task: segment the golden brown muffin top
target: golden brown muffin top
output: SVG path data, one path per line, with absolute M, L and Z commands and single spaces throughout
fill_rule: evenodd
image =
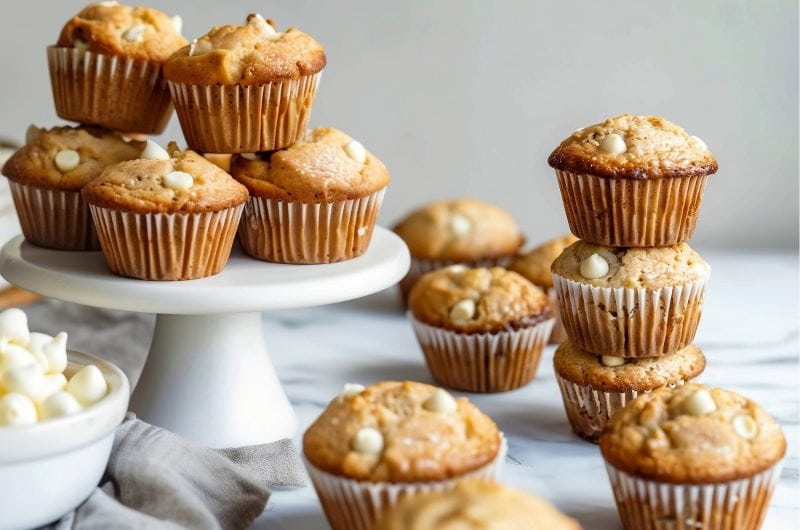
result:
M 498 332 L 530 326 L 552 317 L 549 300 L 545 292 L 518 274 L 499 267 L 487 268 L 468 268 L 462 265 L 454 265 L 425 274 L 419 279 L 410 292 L 408 304 L 410 311 L 416 319 L 429 325 L 464 333 L 475 333 Z
M 90 4 L 65 24 L 58 39 L 56 46 L 84 49 L 95 53 L 163 63 L 177 50 L 188 43 L 181 33 L 182 22 L 179 16 L 171 17 L 160 11 L 146 7 L 133 7 L 110 1 Z
M 473 480 L 462 480 L 451 489 L 406 497 L 395 506 L 388 509 L 378 520 L 374 530 L 580 530 L 581 526 L 577 521 L 561 513 L 552 504 L 541 498 L 493 482 Z
M 551 271 L 551 267 L 554 260 L 562 253 L 564 249 L 579 240 L 574 236 L 571 234 L 550 240 L 515 258 L 508 268 L 511 270 L 520 274 L 533 283 L 545 289 L 553 288 L 553 281 Z
M 643 392 L 669 385 L 679 384 L 697 377 L 704 370 L 706 362 L 702 352 L 696 345 L 690 345 L 678 351 L 657 357 L 624 358 L 608 356 L 600 356 L 582 349 L 570 342 L 563 342 L 556 350 L 553 361 L 556 372 L 563 378 L 577 385 L 588 386 L 600 391 L 622 393 L 631 390 Z
M 247 187 L 251 194 L 260 197 L 289 202 L 326 203 L 365 197 L 386 187 L 390 179 L 389 172 L 380 160 L 366 150 L 360 143 L 341 131 L 331 128 L 316 128 L 307 133 L 305 138 L 285 149 L 256 155 L 234 156 L 232 163 L 232 175 Z
M 554 168 L 575 173 L 586 173 L 606 178 L 633 179 L 644 179 L 697 176 L 716 173 L 718 167 L 717 162 L 702 140 L 685 132 L 680 126 L 655 116 L 635 116 L 626 114 L 577 130 L 560 144 L 549 157 L 548 162 Z
M 718 483 L 749 477 L 770 467 L 782 458 L 786 449 L 786 440 L 779 424 L 760 406 L 748 398 L 727 390 L 691 383 L 675 389 L 662 388 L 639 396 L 614 416 L 599 440 L 602 455 L 612 466 L 637 477 L 671 483 Z
M 235 84 L 250 85 L 296 79 L 320 72 L 326 66 L 326 57 L 322 46 L 310 36 L 295 28 L 290 28 L 282 32 L 276 31 L 274 21 L 265 21 L 259 14 L 250 14 L 245 24 L 240 26 L 232 25 L 212 28 L 209 33 L 177 51 L 169 59 L 164 67 L 165 79 L 175 82 L 199 85 L 231 85 Z
M 412 212 L 395 226 L 394 230 L 404 241 L 413 257 L 422 259 L 456 261 L 477 261 L 497 258 L 513 254 L 522 246 L 524 239 L 514 218 L 506 211 L 494 205 L 473 199 L 460 199 L 430 203 Z
M 461 476 L 489 464 L 498 454 L 501 444 L 501 436 L 494 422 L 463 397 L 455 399 L 444 390 L 423 383 L 385 381 L 364 388 L 359 385 L 347 385 L 340 396 L 334 399 L 306 432 L 303 439 L 304 454 L 310 463 L 326 472 L 357 480 L 400 483 L 443 480 Z
M 711 267 L 686 243 L 665 247 L 640 248 L 610 247 L 578 241 L 567 248 L 552 264 L 552 272 L 568 279 L 598 287 L 646 288 L 651 290 L 693 282 L 708 277 Z M 588 260 L 594 261 L 600 258 L 607 266 L 607 273 L 594 279 L 592 273 L 587 277 L 584 263 Z
M 12 181 L 44 188 L 72 191 L 80 190 L 90 181 L 98 177 L 107 167 L 123 161 L 137 159 L 144 146 L 144 142 L 132 141 L 126 142 L 118 133 L 91 126 L 64 127 L 54 127 L 50 129 L 40 129 L 32 125 L 28 131 L 26 145 L 15 152 L 2 168 L 2 173 Z
M 179 151 L 176 146 L 171 145 L 168 159 L 141 159 L 124 162 L 107 168 L 102 174 L 83 189 L 83 197 L 89 204 L 101 207 L 137 213 L 196 213 L 217 211 L 245 203 L 248 196 L 246 188 L 237 182 L 230 175 L 192 150 Z

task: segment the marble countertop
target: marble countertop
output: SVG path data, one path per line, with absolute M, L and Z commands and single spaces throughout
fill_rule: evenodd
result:
M 699 381 L 728 388 L 757 400 L 782 423 L 789 443 L 786 463 L 763 528 L 770 530 L 800 529 L 800 497 L 798 455 L 800 400 L 798 297 L 798 259 L 796 255 L 755 253 L 745 254 L 703 252 L 712 269 L 712 277 L 696 342 L 707 355 L 708 365 Z M 409 379 L 432 383 L 411 328 L 404 315 L 394 289 L 359 300 L 320 308 L 266 313 L 264 319 L 267 342 L 280 378 L 299 417 L 298 446 L 303 431 L 346 382 L 370 383 L 387 379 Z M 525 388 L 503 394 L 469 395 L 472 400 L 496 421 L 509 439 L 509 453 L 501 481 L 550 499 L 561 509 L 579 519 L 587 530 L 608 530 L 621 528 L 603 463 L 597 447 L 573 436 L 566 419 L 551 365 L 553 346 L 546 351 L 535 380 Z M 276 492 L 253 528 L 289 530 L 320 530 L 328 528 L 312 486 L 303 489 Z

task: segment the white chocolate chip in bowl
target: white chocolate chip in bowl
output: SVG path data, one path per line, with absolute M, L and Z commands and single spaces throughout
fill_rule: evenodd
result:
M 442 389 L 438 389 L 421 405 L 424 409 L 435 413 L 448 414 L 454 413 L 457 409 L 457 403 L 450 393 Z
M 462 322 L 470 320 L 474 317 L 476 310 L 476 305 L 474 300 L 470 299 L 462 299 L 451 307 L 449 313 L 449 318 L 453 321 L 458 322 Z
M 627 145 L 621 136 L 616 133 L 609 133 L 599 141 L 599 149 L 606 154 L 615 155 L 622 154 L 627 151 Z
M 122 35 L 122 39 L 128 42 L 139 42 L 143 40 L 144 33 L 146 26 L 145 24 L 138 24 L 125 31 Z
M 168 160 L 171 158 L 165 149 L 164 149 L 154 141 L 147 139 L 144 148 L 139 156 L 140 159 L 157 160 Z
M 56 167 L 60 172 L 65 173 L 69 172 L 77 168 L 80 164 L 80 156 L 77 151 L 70 149 L 66 149 L 58 152 L 54 158 L 54 163 Z
M 684 411 L 693 416 L 703 416 L 717 410 L 717 407 L 709 391 L 701 388 L 688 397 L 683 404 Z
M 163 184 L 170 189 L 177 191 L 185 191 L 191 188 L 194 184 L 194 179 L 190 174 L 180 171 L 173 171 L 163 177 Z
M 375 455 L 379 454 L 383 451 L 384 443 L 383 435 L 376 429 L 372 427 L 364 427 L 358 430 L 352 441 L 352 449 L 361 454 Z
M 626 364 L 626 359 L 622 357 L 613 356 L 605 355 L 601 355 L 601 362 L 604 366 L 609 367 L 616 367 L 621 366 Z
M 367 153 L 366 150 L 362 144 L 356 140 L 352 140 L 343 146 L 345 152 L 349 158 L 360 164 L 364 164 L 366 161 L 366 157 Z
M 72 376 L 66 386 L 66 391 L 71 394 L 84 406 L 88 406 L 94 404 L 105 396 L 108 390 L 108 386 L 104 376 L 98 367 L 94 365 L 87 365 L 82 368 Z
M 26 425 L 36 423 L 38 417 L 36 407 L 33 401 L 26 396 L 21 394 L 12 392 L 0 397 L 0 426 L 7 426 Z
M 581 276 L 587 279 L 597 279 L 605 277 L 609 271 L 609 265 L 607 261 L 597 253 L 594 253 L 583 261 L 580 266 L 580 272 Z
M 72 415 L 81 411 L 82 407 L 75 397 L 71 394 L 63 390 L 54 393 L 44 400 L 40 406 L 41 418 L 42 420 Z
M 27 316 L 24 311 L 17 308 L 10 308 L 0 312 L 0 349 L 3 349 L 7 344 L 12 343 L 24 345 L 28 343 L 30 339 Z
M 449 221 L 450 227 L 452 232 L 457 235 L 462 236 L 466 235 L 470 233 L 472 229 L 472 222 L 466 217 L 458 213 L 453 213 L 450 217 Z
M 743 439 L 749 440 L 754 438 L 758 433 L 758 425 L 754 418 L 747 414 L 739 414 L 732 419 L 732 426 L 735 433 Z

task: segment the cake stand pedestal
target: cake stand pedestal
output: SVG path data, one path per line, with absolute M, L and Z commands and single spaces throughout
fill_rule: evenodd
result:
M 115 276 L 109 271 L 101 252 L 69 252 L 43 249 L 27 243 L 21 235 L 7 242 L 0 252 L 0 273 L 11 283 L 44 296 L 90 306 L 158 314 L 149 354 L 131 401 L 131 409 L 142 419 L 210 447 L 228 447 L 258 444 L 294 436 L 297 428 L 296 416 L 280 384 L 265 345 L 260 312 L 264 310 L 309 307 L 354 299 L 382 290 L 404 277 L 409 265 L 409 254 L 403 242 L 390 231 L 376 226 L 368 252 L 355 259 L 327 265 L 283 265 L 252 260 L 235 247 L 227 267 L 217 276 L 196 280 L 172 282 L 143 281 Z

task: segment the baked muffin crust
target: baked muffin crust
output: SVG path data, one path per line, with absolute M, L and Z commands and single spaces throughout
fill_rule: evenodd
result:
M 765 470 L 779 461 L 785 453 L 786 441 L 779 424 L 761 407 L 751 400 L 731 391 L 690 383 L 672 390 L 664 388 L 639 396 L 614 416 L 599 441 L 602 456 L 614 467 L 641 478 L 671 483 L 718 483 L 744 478 Z M 708 394 L 713 402 L 702 409 L 691 413 L 697 392 Z M 750 425 L 751 431 L 741 431 L 741 424 Z
M 333 202 L 365 197 L 386 187 L 390 179 L 389 172 L 380 160 L 365 150 L 363 163 L 348 154 L 348 147 L 354 140 L 346 134 L 334 128 L 317 128 L 308 132 L 304 139 L 285 149 L 259 155 L 254 161 L 238 155 L 232 161 L 232 175 L 245 186 L 253 195 L 281 201 L 310 203 Z
M 624 114 L 578 130 L 560 144 L 549 157 L 548 162 L 555 169 L 577 173 L 586 173 L 606 178 L 619 179 L 648 179 L 695 176 L 713 174 L 718 170 L 717 162 L 702 140 L 687 133 L 680 126 L 655 116 L 637 116 Z M 603 139 L 611 134 L 619 135 L 626 149 L 623 153 L 608 152 L 603 147 Z
M 64 25 L 56 45 L 60 47 L 84 47 L 91 52 L 108 55 L 125 57 L 162 63 L 174 52 L 188 43 L 177 27 L 178 23 L 173 18 L 158 10 L 146 7 L 133 7 L 113 2 L 101 2 L 88 5 Z
M 678 351 L 657 357 L 643 357 L 626 359 L 626 364 L 610 367 L 603 364 L 600 356 L 582 349 L 570 342 L 563 342 L 556 350 L 553 361 L 556 372 L 563 378 L 577 385 L 588 386 L 604 392 L 624 393 L 630 390 L 645 392 L 665 386 L 672 385 L 695 378 L 704 370 L 706 362 L 702 352 L 696 345 L 690 345 Z
M 553 282 L 551 270 L 552 263 L 563 251 L 568 246 L 578 241 L 576 237 L 570 234 L 550 240 L 515 258 L 508 268 L 513 271 L 518 273 L 536 285 L 545 289 L 553 288 Z
M 174 82 L 201 85 L 231 85 L 235 84 L 250 85 L 294 79 L 318 73 L 326 66 L 326 59 L 323 47 L 310 36 L 295 28 L 290 28 L 282 32 L 277 32 L 272 21 L 265 21 L 260 15 L 250 14 L 244 26 L 229 25 L 213 28 L 207 34 L 175 52 L 165 65 L 164 74 L 166 79 Z
M 29 130 L 32 134 L 25 146 L 16 151 L 2 168 L 2 174 L 11 180 L 23 184 L 38 186 L 43 188 L 76 191 L 84 187 L 87 183 L 96 178 L 109 166 L 125 161 L 138 158 L 144 146 L 144 142 L 133 141 L 127 142 L 117 133 L 90 126 L 71 127 L 67 126 L 41 130 L 32 126 Z M 61 171 L 56 164 L 56 157 L 63 151 L 76 151 L 80 160 L 75 168 L 68 171 Z
M 408 303 L 410 311 L 416 319 L 429 325 L 463 333 L 499 332 L 532 325 L 552 317 L 548 296 L 543 291 L 518 274 L 499 267 L 489 268 L 472 268 L 456 265 L 426 274 L 420 278 L 411 290 Z M 473 309 L 471 316 L 459 310 L 456 306 L 462 306 L 466 301 Z
M 497 455 L 501 445 L 500 434 L 494 422 L 463 397 L 455 399 L 455 411 L 435 412 L 426 408 L 426 403 L 435 393 L 444 391 L 433 386 L 420 383 L 387 381 L 375 384 L 355 394 L 337 396 L 306 432 L 303 439 L 304 454 L 311 464 L 329 473 L 357 480 L 398 483 L 443 480 L 463 475 L 490 463 Z M 353 449 L 353 440 L 362 428 L 372 428 L 379 432 L 383 440 L 382 450 L 376 454 L 364 454 Z
M 711 268 L 688 244 L 684 243 L 669 247 L 632 248 L 618 247 L 609 247 L 578 241 L 567 248 L 552 264 L 552 272 L 568 279 L 598 287 L 646 288 L 652 290 L 664 287 L 688 283 L 707 277 Z M 581 274 L 581 264 L 594 254 L 599 255 L 608 265 L 608 273 L 600 278 L 588 279 Z

